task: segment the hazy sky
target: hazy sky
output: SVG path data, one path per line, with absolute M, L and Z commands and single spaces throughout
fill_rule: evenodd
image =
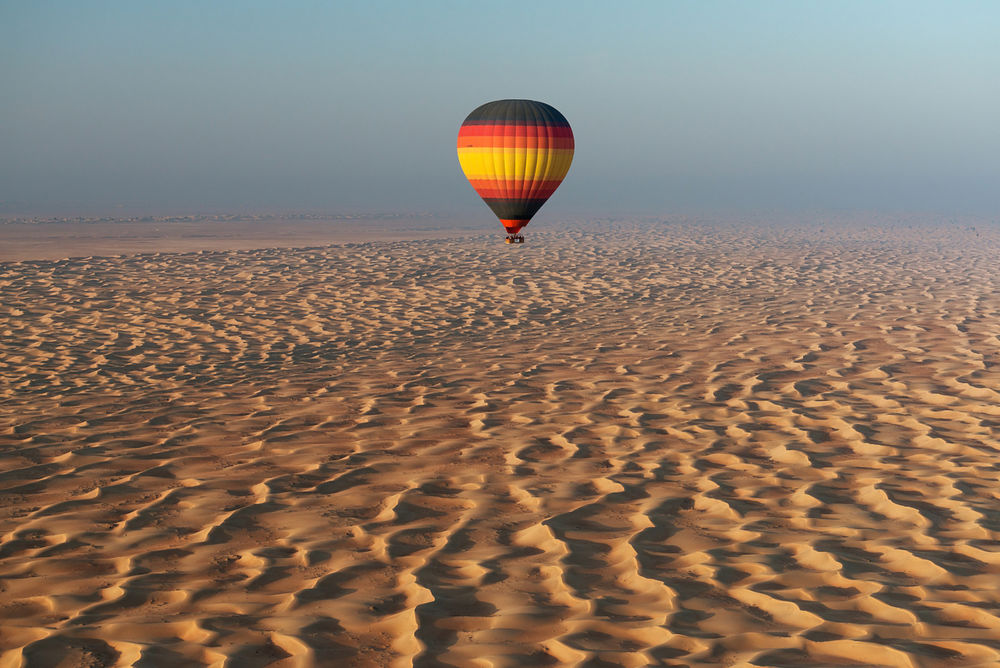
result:
M 303 211 L 477 211 L 490 215 L 459 172 L 454 138 L 466 114 L 485 101 L 516 96 L 547 101 L 569 118 L 577 139 L 576 159 L 566 181 L 540 215 L 628 213 L 731 209 L 867 209 L 991 213 L 1000 209 L 1000 2 L 834 1 L 549 2 L 191 1 L 0 0 L 0 199 L 7 208 L 147 209 L 158 212 L 265 209 Z

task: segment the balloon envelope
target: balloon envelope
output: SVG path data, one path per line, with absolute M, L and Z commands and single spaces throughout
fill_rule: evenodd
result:
M 538 101 L 512 99 L 489 102 L 477 108 L 465 119 L 458 134 L 457 151 L 461 168 L 475 190 L 498 217 L 509 234 L 514 235 L 529 222 L 532 217 L 557 188 L 569 170 L 574 152 L 574 137 L 569 124 L 563 115 L 550 105 Z

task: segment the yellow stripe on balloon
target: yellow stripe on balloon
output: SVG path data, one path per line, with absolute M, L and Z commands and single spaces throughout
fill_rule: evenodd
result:
M 574 154 L 573 149 L 503 149 L 481 148 L 460 148 L 458 153 L 461 169 L 469 179 L 499 179 L 506 180 L 536 178 L 543 180 L 562 179 L 569 170 Z
M 536 177 L 540 177 L 543 180 L 562 180 L 568 172 L 572 162 L 574 150 L 550 150 L 547 168 L 542 172 L 536 172 Z

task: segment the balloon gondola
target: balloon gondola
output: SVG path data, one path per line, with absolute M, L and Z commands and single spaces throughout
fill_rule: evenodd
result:
M 505 244 L 522 244 L 525 238 L 519 233 L 558 187 L 569 170 L 574 154 L 574 138 L 569 123 L 561 113 L 548 104 L 530 100 L 510 99 L 485 103 L 470 113 L 461 126 L 457 140 L 457 151 L 461 168 L 475 190 L 500 220 L 507 233 Z

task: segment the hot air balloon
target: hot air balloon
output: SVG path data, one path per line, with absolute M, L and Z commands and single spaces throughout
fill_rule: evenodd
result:
M 469 114 L 460 128 L 457 140 L 457 151 L 461 168 L 475 190 L 498 217 L 507 232 L 506 243 L 523 243 L 524 237 L 519 232 L 559 186 L 570 168 L 574 151 L 574 137 L 569 124 L 563 115 L 550 105 L 532 100 L 509 99 L 490 102 L 482 105 Z

